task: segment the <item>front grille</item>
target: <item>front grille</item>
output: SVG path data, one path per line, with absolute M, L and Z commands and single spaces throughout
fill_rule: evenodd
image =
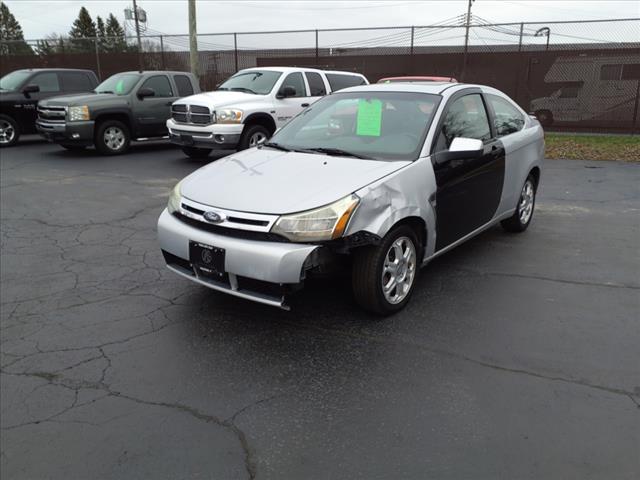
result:
M 282 243 L 290 241 L 281 235 L 268 232 L 261 232 L 225 227 L 213 224 L 205 223 L 185 216 L 177 212 L 172 214 L 181 221 L 197 229 L 213 233 L 220 235 L 249 240 L 261 241 L 278 242 Z
M 215 122 L 215 114 L 211 113 L 208 107 L 206 107 L 195 105 L 190 105 L 178 104 L 172 106 L 172 117 L 174 121 L 186 124 L 203 125 L 207 125 Z
M 66 112 L 64 107 L 38 107 L 38 119 L 48 122 L 54 122 L 63 123 L 65 120 Z

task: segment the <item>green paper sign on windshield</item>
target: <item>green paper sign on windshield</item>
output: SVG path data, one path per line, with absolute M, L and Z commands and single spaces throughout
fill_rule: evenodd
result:
M 360 99 L 358 103 L 357 124 L 356 134 L 359 136 L 380 136 L 381 132 L 382 101 L 375 99 L 368 100 Z
M 116 86 L 116 93 L 123 93 L 124 91 L 124 82 L 123 80 L 119 80 Z

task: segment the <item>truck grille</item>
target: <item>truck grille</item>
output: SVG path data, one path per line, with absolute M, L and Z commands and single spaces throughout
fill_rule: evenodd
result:
M 66 109 L 63 107 L 38 107 L 38 118 L 43 121 L 56 123 L 65 123 Z
M 199 125 L 207 125 L 215 122 L 215 113 L 211 113 L 208 107 L 206 107 L 195 105 L 190 105 L 178 104 L 172 106 L 172 116 L 173 120 L 179 123 Z

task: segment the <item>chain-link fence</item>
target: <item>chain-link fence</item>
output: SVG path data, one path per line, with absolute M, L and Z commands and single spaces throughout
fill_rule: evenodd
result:
M 372 83 L 385 76 L 424 75 L 452 76 L 461 81 L 491 85 L 510 95 L 527 111 L 535 112 L 550 129 L 636 132 L 640 127 L 639 109 L 640 91 L 640 19 L 593 21 L 493 24 L 477 16 L 469 27 L 465 26 L 463 16 L 437 25 L 400 27 L 202 34 L 197 37 L 201 87 L 209 91 L 240 68 L 272 65 L 312 67 L 362 72 Z M 13 42 L 0 41 L 0 75 L 21 68 L 56 67 L 93 69 L 101 79 L 125 70 L 189 70 L 189 35 L 142 36 L 140 56 L 136 38 L 56 39 Z

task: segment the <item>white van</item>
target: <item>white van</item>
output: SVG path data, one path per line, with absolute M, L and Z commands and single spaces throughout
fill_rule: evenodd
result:
M 582 56 L 576 57 L 558 57 L 544 77 L 545 83 L 555 84 L 558 88 L 549 96 L 532 99 L 530 110 L 535 113 L 542 126 L 548 126 L 556 122 L 579 122 L 595 120 L 617 123 L 632 123 L 640 73 L 640 55 L 619 55 L 595 57 Z
M 183 98 L 172 104 L 172 116 L 167 122 L 171 142 L 182 146 L 184 153 L 191 157 L 205 157 L 214 149 L 244 149 L 255 146 L 269 138 L 279 128 L 325 94 L 349 87 L 368 84 L 368 80 L 361 74 L 349 72 L 319 70 L 308 68 L 286 67 L 259 67 L 239 71 L 212 91 Z

